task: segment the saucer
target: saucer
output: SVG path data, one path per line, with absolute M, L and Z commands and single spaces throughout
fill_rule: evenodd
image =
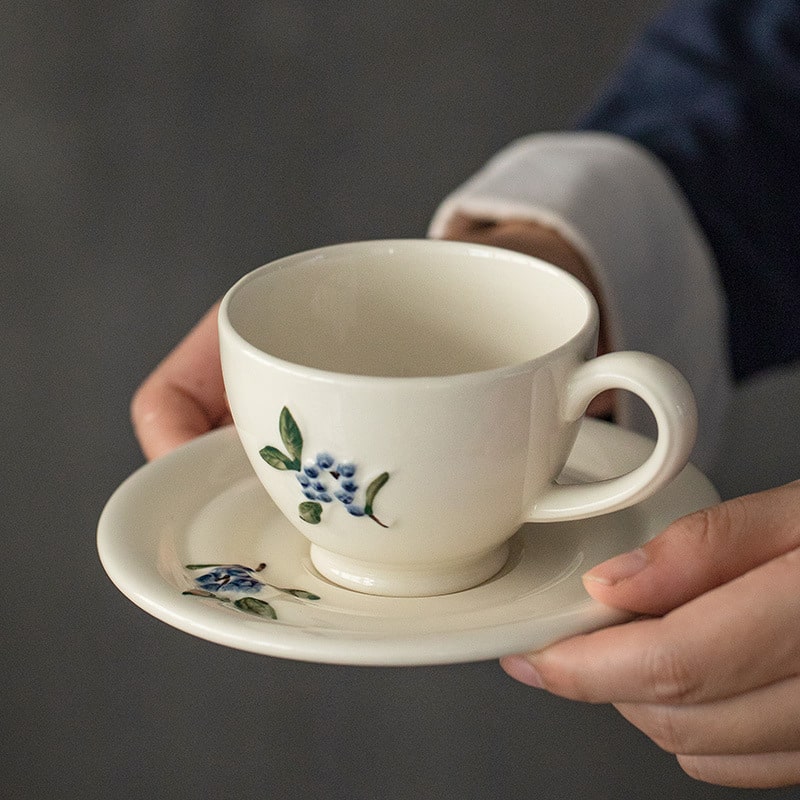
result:
M 178 629 L 215 643 L 259 654 L 315 662 L 356 665 L 426 665 L 478 661 L 539 648 L 564 637 L 624 621 L 629 615 L 597 603 L 586 594 L 579 576 L 599 562 L 644 543 L 677 517 L 719 501 L 716 492 L 704 475 L 690 464 L 666 487 L 647 500 L 625 510 L 581 521 L 524 525 L 511 541 L 511 556 L 497 576 L 474 588 L 453 594 L 420 598 L 399 598 L 365 595 L 334 585 L 318 574 L 310 561 L 308 543 L 281 514 L 254 475 L 232 427 L 216 430 L 139 469 L 116 490 L 103 510 L 98 527 L 98 552 L 106 572 L 123 594 L 148 613 Z M 561 480 L 572 482 L 608 478 L 628 471 L 644 459 L 653 445 L 649 440 L 608 423 L 586 419 Z

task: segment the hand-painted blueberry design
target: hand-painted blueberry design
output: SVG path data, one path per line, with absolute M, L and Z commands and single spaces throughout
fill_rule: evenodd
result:
M 360 493 L 361 488 L 357 465 L 350 461 L 338 461 L 331 453 L 324 451 L 317 453 L 314 458 L 302 461 L 303 439 L 300 429 L 288 408 L 283 406 L 279 420 L 279 432 L 287 453 L 273 446 L 266 446 L 259 451 L 261 458 L 274 469 L 294 472 L 300 489 L 306 499 L 297 506 L 300 518 L 310 524 L 319 524 L 322 518 L 323 504 L 332 504 L 336 501 L 345 507 L 348 513 L 356 517 L 368 517 L 382 527 L 388 528 L 374 513 L 374 504 L 376 496 L 389 479 L 389 472 L 383 472 L 371 481 L 364 489 L 362 503 Z
M 319 596 L 302 589 L 279 587 L 253 577 L 266 569 L 266 563 L 261 563 L 254 568 L 241 565 L 191 564 L 186 565 L 185 569 L 193 571 L 208 570 L 193 579 L 197 588 L 184 591 L 183 595 L 214 599 L 219 602 L 230 604 L 237 609 L 246 613 L 273 620 L 278 620 L 276 611 L 270 603 L 257 597 L 245 596 L 234 599 L 219 595 L 223 592 L 246 595 L 257 594 L 265 590 L 286 594 L 298 599 L 311 601 L 320 600 Z
M 202 574 L 194 579 L 198 587 L 207 591 L 257 593 L 264 587 L 264 583 L 258 580 L 253 576 L 253 572 L 258 572 L 265 568 L 266 564 L 262 564 L 252 570 L 240 565 L 188 565 L 186 569 L 197 569 L 212 568 L 209 572 Z

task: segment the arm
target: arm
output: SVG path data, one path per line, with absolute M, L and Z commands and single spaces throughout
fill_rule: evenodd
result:
M 432 236 L 452 236 L 451 220 L 464 214 L 486 223 L 527 220 L 551 227 L 581 255 L 596 279 L 606 302 L 605 322 L 614 347 L 648 350 L 675 364 L 689 379 L 700 406 L 701 432 L 694 460 L 703 467 L 711 466 L 730 388 L 729 361 L 736 378 L 800 358 L 800 234 L 794 197 L 800 187 L 800 15 L 797 0 L 698 0 L 676 3 L 647 30 L 595 108 L 580 122 L 581 133 L 528 137 L 512 144 L 440 206 L 431 225 Z M 621 396 L 618 417 L 623 424 L 645 430 L 643 421 Z
M 644 149 L 620 137 L 595 133 L 533 135 L 511 144 L 440 205 L 429 228 L 432 236 L 460 237 L 459 226 L 464 216 L 483 221 L 483 242 L 502 243 L 502 237 L 488 238 L 493 226 L 498 235 L 510 220 L 532 222 L 535 228 L 546 227 L 568 244 L 585 264 L 597 283 L 596 295 L 602 299 L 607 337 L 615 349 L 642 350 L 660 356 L 677 367 L 690 383 L 698 402 L 701 424 L 693 461 L 705 469 L 712 464 L 730 390 L 724 304 L 713 259 L 705 238 L 677 185 L 663 166 Z M 625 393 L 618 394 L 615 415 L 621 424 L 650 434 L 648 413 Z
M 800 5 L 794 0 L 682 0 L 656 20 L 633 49 L 626 64 L 580 126 L 586 130 L 610 132 L 640 144 L 665 164 L 684 192 L 712 248 L 728 300 L 730 351 L 735 376 L 739 379 L 763 368 L 800 358 L 800 232 L 797 201 L 800 186 Z
M 679 520 L 648 545 L 597 567 L 585 576 L 586 590 L 599 601 L 642 614 L 647 618 L 565 641 L 534 654 L 504 660 L 505 669 L 516 679 L 566 697 L 593 702 L 609 702 L 664 749 L 676 754 L 683 769 L 700 780 L 738 787 L 773 787 L 800 784 L 800 638 L 787 634 L 795 617 L 800 558 L 800 484 L 740 498 Z M 797 124 L 800 87 L 798 64 L 800 8 L 796 2 L 698 2 L 680 2 L 654 25 L 600 105 L 583 123 L 585 128 L 619 135 L 654 154 L 677 181 L 713 251 L 730 306 L 730 349 L 737 377 L 800 357 L 798 330 L 800 241 L 792 199 L 800 185 Z M 649 287 L 659 264 L 642 262 L 637 280 Z M 633 295 L 611 312 L 624 311 L 625 325 Z M 681 274 L 691 284 L 691 271 Z

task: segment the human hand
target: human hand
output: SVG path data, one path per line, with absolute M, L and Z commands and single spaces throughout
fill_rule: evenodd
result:
M 800 482 L 733 500 L 678 520 L 646 546 L 598 565 L 584 576 L 585 587 L 596 600 L 639 614 L 655 616 L 568 639 L 535 653 L 505 658 L 501 663 L 508 674 L 522 682 L 571 699 L 614 704 L 618 711 L 662 748 L 676 755 L 681 766 L 692 777 L 711 783 L 737 787 L 768 788 L 800 783 L 800 488 Z
M 153 459 L 212 429 L 231 422 L 230 412 L 226 400 L 220 362 L 217 329 L 217 302 L 178 345 L 156 368 L 139 387 L 131 401 L 131 416 L 135 433 L 146 457 Z

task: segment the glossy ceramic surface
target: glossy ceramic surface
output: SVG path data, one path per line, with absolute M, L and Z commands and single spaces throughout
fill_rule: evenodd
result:
M 674 519 L 719 499 L 709 481 L 691 464 L 668 486 L 636 506 L 589 520 L 525 525 L 511 541 L 511 554 L 502 571 L 478 587 L 449 595 L 413 598 L 375 597 L 339 587 L 322 577 L 310 562 L 309 544 L 280 513 L 255 477 L 232 427 L 213 432 L 140 469 L 116 490 L 103 512 L 98 528 L 98 547 L 103 566 L 119 589 L 146 612 L 179 629 L 212 642 L 256 653 L 300 660 L 359 665 L 422 665 L 482 660 L 543 646 L 559 638 L 622 621 L 625 615 L 590 600 L 579 576 L 600 561 L 645 542 Z M 650 441 L 602 422 L 585 420 L 563 478 L 572 482 L 602 479 L 625 471 L 641 461 L 653 445 Z
M 220 357 L 230 411 L 252 468 L 286 518 L 311 542 L 310 557 L 317 570 L 344 588 L 386 596 L 438 595 L 473 587 L 493 576 L 507 559 L 509 539 L 522 523 L 589 518 L 636 504 L 667 483 L 686 465 L 695 439 L 696 411 L 690 387 L 674 368 L 654 356 L 638 352 L 615 352 L 595 358 L 599 314 L 593 297 L 575 277 L 539 259 L 502 249 L 451 241 L 389 240 L 340 244 L 288 256 L 249 272 L 226 293 L 219 310 Z M 658 443 L 648 456 L 617 479 L 567 487 L 555 483 L 567 460 L 588 403 L 603 390 L 625 389 L 644 399 L 657 421 Z M 344 467 L 359 470 L 341 481 Z

